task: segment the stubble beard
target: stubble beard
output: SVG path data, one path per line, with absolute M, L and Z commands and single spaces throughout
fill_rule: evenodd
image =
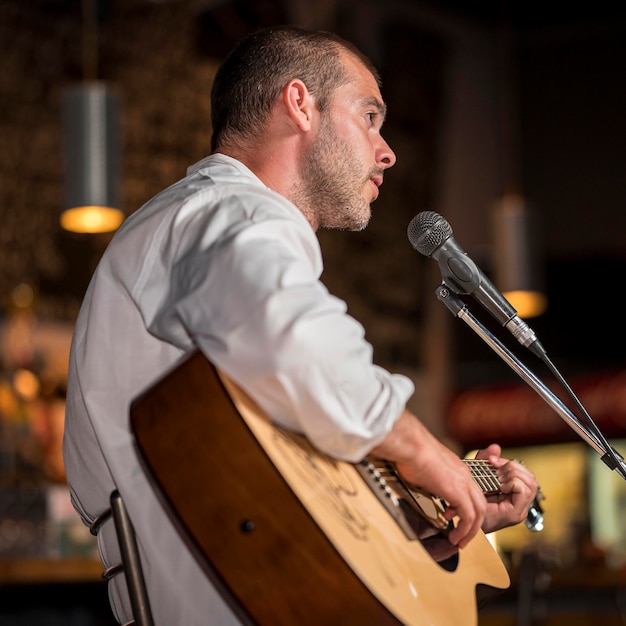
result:
M 301 163 L 301 183 L 294 191 L 292 197 L 295 204 L 315 217 L 319 228 L 326 229 L 361 231 L 368 225 L 371 215 L 370 203 L 361 195 L 363 188 L 374 172 L 368 172 L 366 176 L 360 174 L 364 168 L 347 144 L 336 136 L 329 123 L 323 123 L 316 140 L 303 156 Z

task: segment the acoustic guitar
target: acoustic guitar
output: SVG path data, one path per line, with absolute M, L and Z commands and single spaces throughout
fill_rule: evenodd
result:
M 445 503 L 399 478 L 391 464 L 371 457 L 355 465 L 331 458 L 317 451 L 305 438 L 276 426 L 246 394 L 197 351 L 131 404 L 131 426 L 140 458 L 166 509 L 202 567 L 244 623 L 265 626 L 474 626 L 477 622 L 477 589 L 503 590 L 510 584 L 507 570 L 483 532 L 464 549 L 458 552 L 446 539 Z M 485 493 L 497 492 L 499 483 L 488 462 L 469 461 L 470 470 Z

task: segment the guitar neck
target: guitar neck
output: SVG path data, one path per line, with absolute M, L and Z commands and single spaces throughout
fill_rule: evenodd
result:
M 473 459 L 465 459 L 464 462 L 469 468 L 473 478 L 485 495 L 492 495 L 500 493 L 501 484 L 496 474 L 496 470 L 487 460 Z
M 496 474 L 496 470 L 487 460 L 473 459 L 465 459 L 464 461 L 470 469 L 472 476 L 482 490 L 485 495 L 492 495 L 500 493 L 501 484 Z M 529 508 L 525 522 L 528 529 L 534 532 L 540 531 L 544 528 L 543 511 L 540 503 L 544 497 L 540 489 L 539 489 L 535 498 Z

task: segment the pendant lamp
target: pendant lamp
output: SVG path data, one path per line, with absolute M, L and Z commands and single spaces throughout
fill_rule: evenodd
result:
M 61 218 L 61 224 L 64 229 L 76 232 L 91 233 L 114 231 L 125 218 L 119 207 L 120 166 L 119 153 L 119 95 L 109 86 L 100 80 L 80 84 L 67 90 L 63 103 L 63 128 L 65 144 L 65 164 L 66 170 L 65 203 Z
M 499 139 L 501 158 L 502 193 L 495 205 L 493 216 L 495 259 L 495 284 L 522 318 L 536 317 L 544 313 L 548 305 L 544 281 L 544 263 L 543 246 L 540 240 L 539 215 L 528 204 L 523 193 L 521 122 L 519 109 L 518 66 L 516 54 L 517 44 L 515 33 L 505 20 L 498 29 L 499 45 L 497 54 L 498 116 L 500 126 Z
M 496 284 L 506 298 L 517 311 L 521 318 L 535 317 L 544 313 L 548 305 L 543 276 L 543 256 L 540 242 L 537 216 L 526 206 L 522 197 L 514 194 L 507 194 L 497 204 L 494 212 Z
M 102 233 L 116 230 L 125 217 L 120 207 L 120 97 L 116 90 L 105 82 L 97 80 L 97 20 L 95 2 L 91 0 L 83 0 L 83 49 L 84 81 L 66 89 L 62 100 L 62 110 L 65 175 L 65 191 L 64 204 L 60 220 L 63 228 L 70 231 L 85 233 Z

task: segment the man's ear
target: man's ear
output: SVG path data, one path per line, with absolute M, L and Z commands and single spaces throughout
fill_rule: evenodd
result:
M 316 108 L 315 100 L 303 82 L 299 79 L 292 79 L 285 87 L 283 91 L 283 100 L 287 113 L 290 118 L 302 131 L 306 131 L 310 130 L 313 118 Z

